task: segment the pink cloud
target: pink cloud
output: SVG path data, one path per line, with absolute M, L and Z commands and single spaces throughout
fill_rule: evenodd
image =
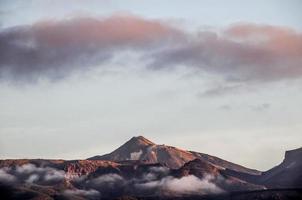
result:
M 139 52 L 150 50 L 176 40 L 182 35 L 181 31 L 155 20 L 148 20 L 133 16 L 114 16 L 102 19 L 86 18 L 75 18 L 58 21 L 45 21 L 36 23 L 32 25 L 20 26 L 5 29 L 0 32 L 0 51 L 2 52 L 0 56 L 0 78 L 36 79 L 42 76 L 55 79 L 64 77 L 74 71 L 83 69 L 87 70 L 87 66 L 102 64 L 111 59 L 113 55 L 124 50 L 130 50 Z
M 128 16 L 114 16 L 103 19 L 83 18 L 79 18 L 61 21 L 46 21 L 37 23 L 32 26 L 32 29 L 34 36 L 38 43 L 44 43 L 51 46 L 62 46 L 78 44 L 86 45 L 89 44 L 109 46 L 115 45 L 119 46 L 124 45 L 146 45 L 146 43 L 154 42 L 158 42 L 162 40 L 181 33 L 181 32 L 166 25 L 165 25 L 158 21 L 147 20 L 133 16 L 126 15 Z
M 152 71 L 155 68 L 174 68 L 181 65 L 189 70 L 193 68 L 209 73 L 221 75 L 227 80 L 240 81 L 275 81 L 287 79 L 296 79 L 302 77 L 302 33 L 285 27 L 244 23 L 233 25 L 219 32 L 210 31 L 190 32 L 176 28 L 157 20 L 149 20 L 134 16 L 114 16 L 102 19 L 88 18 L 75 18 L 58 21 L 43 21 L 31 25 L 8 28 L 0 31 L 0 79 L 36 79 L 40 77 L 53 78 L 62 78 L 78 70 L 87 70 L 91 66 L 102 66 L 111 61 L 114 55 L 125 51 L 132 51 L 144 57 L 142 66 Z
M 211 73 L 216 73 L 226 77 L 226 79 L 244 81 L 277 81 L 275 80 L 298 78 L 302 77 L 302 34 L 293 30 L 284 27 L 270 26 L 251 24 L 234 25 L 218 33 L 212 32 L 200 32 L 197 37 L 187 36 L 194 39 L 189 42 L 183 44 L 177 48 L 171 48 L 163 51 L 155 55 L 156 59 L 154 59 L 153 67 L 165 67 L 173 65 L 183 65 L 189 67 L 193 67 Z
M 266 25 L 248 24 L 238 24 L 227 29 L 226 32 L 227 35 L 236 39 L 241 39 L 243 43 L 252 39 L 256 44 L 269 51 L 273 51 L 273 52 L 282 56 L 300 57 L 302 50 L 302 37 L 301 33 L 297 32 L 294 30 L 289 28 L 273 26 Z

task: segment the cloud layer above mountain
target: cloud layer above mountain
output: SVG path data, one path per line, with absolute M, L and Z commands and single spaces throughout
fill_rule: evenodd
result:
M 5 28 L 0 31 L 0 79 L 5 80 L 36 80 L 40 78 L 55 79 L 61 79 L 76 71 L 86 71 L 92 68 L 104 66 L 113 61 L 116 55 L 129 52 L 139 55 L 140 67 L 150 72 L 156 69 L 182 67 L 189 69 L 199 70 L 203 72 L 217 74 L 230 81 L 273 81 L 302 78 L 302 34 L 286 27 L 252 24 L 247 23 L 237 24 L 218 30 L 202 30 L 190 32 L 157 20 L 144 19 L 136 16 L 115 16 L 100 19 L 94 18 L 74 18 L 57 21 L 42 21 L 35 24 Z M 124 60 L 125 67 L 132 64 L 131 61 Z

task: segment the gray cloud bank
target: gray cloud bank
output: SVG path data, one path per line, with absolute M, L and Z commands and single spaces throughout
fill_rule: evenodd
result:
M 179 65 L 189 69 L 197 69 L 209 73 L 219 74 L 229 81 L 259 81 L 263 82 L 302 78 L 302 34 L 286 27 L 252 24 L 237 24 L 218 31 L 200 31 L 193 33 L 173 27 L 160 21 L 144 19 L 134 16 L 113 16 L 108 18 L 99 19 L 89 18 L 75 18 L 58 21 L 44 21 L 33 24 L 2 29 L 0 33 L 0 79 L 5 80 L 36 80 L 40 78 L 55 79 L 61 79 L 76 71 L 86 71 L 95 66 L 102 66 L 111 61 L 116 54 L 128 51 L 132 51 L 140 55 L 145 63 L 145 67 L 150 71 L 163 68 L 174 68 Z

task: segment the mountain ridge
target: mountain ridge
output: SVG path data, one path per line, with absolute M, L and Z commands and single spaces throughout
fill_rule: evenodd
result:
M 137 136 L 132 138 L 111 153 L 83 160 L 41 159 L 14 159 L 0 160 L 0 195 L 9 194 L 8 199 L 25 199 L 32 198 L 44 200 L 53 199 L 62 199 L 66 200 L 81 199 L 96 200 L 101 199 L 137 200 L 147 199 L 151 200 L 160 199 L 164 200 L 171 199 L 205 199 L 219 200 L 233 198 L 235 194 L 237 200 L 258 199 L 266 200 L 275 199 L 286 200 L 302 198 L 302 155 L 302 148 L 286 151 L 283 162 L 267 171 L 263 172 L 247 168 L 211 155 L 181 149 L 166 145 L 158 145 L 142 136 Z
M 102 155 L 97 155 L 86 159 L 91 160 L 107 160 L 121 162 L 119 161 L 132 160 L 139 160 L 145 163 L 160 163 L 170 168 L 176 169 L 182 166 L 186 163 L 195 159 L 200 159 L 204 161 L 208 162 L 218 167 L 225 168 L 230 168 L 233 170 L 246 173 L 257 175 L 261 174 L 261 172 L 257 170 L 248 168 L 222 159 L 217 157 L 202 153 L 191 151 L 184 150 L 179 148 L 167 145 L 162 144 L 160 145 L 156 144 L 143 136 L 136 136 L 138 137 L 133 137 L 115 150 L 108 154 Z

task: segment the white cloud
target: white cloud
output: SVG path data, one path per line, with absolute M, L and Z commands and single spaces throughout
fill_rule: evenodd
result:
M 122 182 L 124 180 L 121 176 L 117 174 L 112 174 L 113 173 L 109 174 L 106 174 L 98 177 L 92 180 L 92 183 L 97 185 L 108 184 L 113 184 L 117 182 Z
M 155 180 L 157 179 L 159 175 L 167 175 L 169 173 L 169 169 L 165 167 L 152 167 L 148 170 L 151 172 L 149 172 L 145 174 L 144 174 L 142 179 L 145 181 L 150 181 Z
M 33 183 L 39 180 L 40 176 L 39 178 L 39 175 L 35 174 L 31 174 L 33 175 L 30 175 L 28 179 L 25 181 L 28 183 Z
M 23 164 L 25 165 L 17 166 L 16 168 L 16 172 L 18 173 L 27 174 L 35 172 L 39 172 L 44 171 L 43 168 L 36 167 L 35 165 L 31 164 Z
M 65 177 L 65 172 L 60 170 L 48 169 L 48 170 L 45 175 L 44 178 L 44 180 L 48 181 L 52 181 L 63 180 Z
M 16 181 L 17 180 L 15 176 L 10 174 L 7 172 L 7 168 L 3 168 L 1 169 L 0 170 L 0 182 L 7 183 L 12 183 Z
M 220 193 L 224 190 L 222 190 L 213 183 L 209 181 L 213 178 L 211 176 L 207 176 L 203 179 L 202 180 L 193 175 L 189 175 L 178 179 L 172 178 L 174 179 L 168 179 L 164 186 L 167 190 L 178 193 L 182 194 L 201 193 Z
M 168 192 L 168 194 L 176 195 L 191 194 L 201 194 L 220 193 L 224 191 L 221 189 L 213 183 L 210 181 L 214 178 L 213 177 L 209 175 L 204 178 L 205 179 L 200 179 L 197 177 L 193 175 L 189 175 L 181 178 L 176 178 L 169 176 L 157 181 L 153 181 L 141 184 L 137 184 L 136 186 L 140 189 L 155 189 L 157 188 L 164 192 Z
M 25 164 L 20 166 L 16 166 L 16 168 L 4 168 L 0 169 L 3 177 L 7 177 L 4 179 L 10 180 L 15 179 L 22 182 L 31 183 L 35 183 L 54 184 L 64 180 L 65 178 L 65 172 L 62 170 L 58 170 L 54 168 L 48 167 L 38 167 L 32 164 Z M 5 172 L 6 174 L 3 173 Z

